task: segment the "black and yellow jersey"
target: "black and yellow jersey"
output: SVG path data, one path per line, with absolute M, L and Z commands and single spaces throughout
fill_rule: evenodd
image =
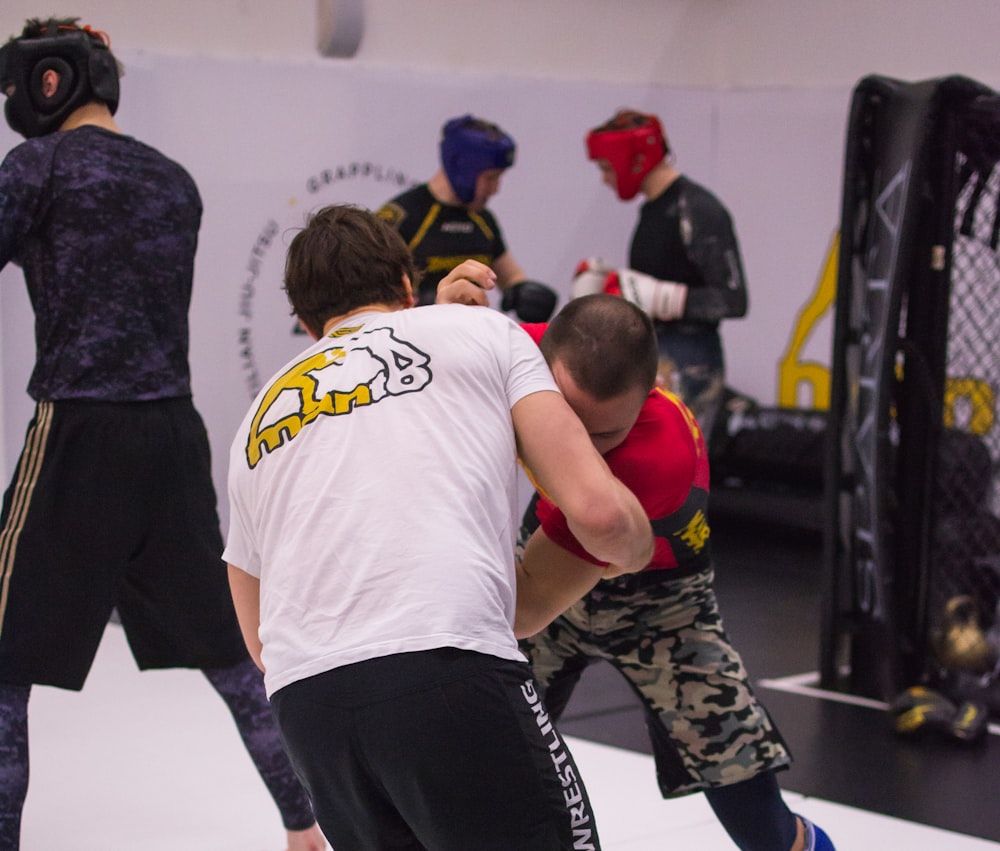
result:
M 426 184 L 421 184 L 391 199 L 377 211 L 377 215 L 397 229 L 409 246 L 421 276 L 417 297 L 420 304 L 433 303 L 438 283 L 456 266 L 469 258 L 492 266 L 494 260 L 507 251 L 497 220 L 488 210 L 474 211 L 463 205 L 444 204 L 434 197 Z

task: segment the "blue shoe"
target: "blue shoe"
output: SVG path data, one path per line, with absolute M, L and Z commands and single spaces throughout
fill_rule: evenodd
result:
M 827 834 L 820 828 L 816 826 L 803 816 L 797 815 L 804 827 L 805 833 L 805 851 L 836 851 L 835 847 Z

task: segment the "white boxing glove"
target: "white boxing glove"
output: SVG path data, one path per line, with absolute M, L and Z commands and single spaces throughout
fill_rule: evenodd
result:
M 571 298 L 575 299 L 587 295 L 603 293 L 605 279 L 610 271 L 599 257 L 581 260 L 577 267 L 571 286 Z
M 677 320 L 683 316 L 688 289 L 686 285 L 669 281 L 663 281 L 642 273 L 629 269 L 620 269 L 605 276 L 603 292 L 619 295 L 638 307 L 653 318 L 665 321 Z

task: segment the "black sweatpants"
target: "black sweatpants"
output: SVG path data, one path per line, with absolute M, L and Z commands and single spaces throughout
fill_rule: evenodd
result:
M 600 848 L 589 800 L 569 750 L 547 715 L 527 665 L 468 651 L 443 648 L 384 657 L 338 668 L 281 688 L 271 698 L 286 747 L 296 771 L 310 794 L 319 825 L 336 851 L 369 851 L 374 848 L 440 851 L 549 851 Z

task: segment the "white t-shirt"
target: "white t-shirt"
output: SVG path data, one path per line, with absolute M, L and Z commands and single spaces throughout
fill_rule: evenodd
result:
M 558 391 L 534 341 L 511 320 L 495 310 L 451 305 L 358 314 L 294 359 L 265 385 L 241 425 L 230 452 L 229 489 L 231 520 L 224 560 L 261 579 L 261 637 L 268 695 L 288 684 L 335 667 L 385 655 L 447 646 L 468 649 L 507 659 L 521 659 L 512 630 L 515 597 L 513 556 L 517 503 L 517 459 L 510 409 L 518 400 L 536 391 Z

